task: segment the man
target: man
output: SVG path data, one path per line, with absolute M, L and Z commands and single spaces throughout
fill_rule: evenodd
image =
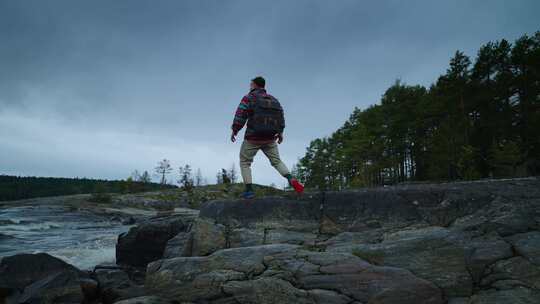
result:
M 289 170 L 280 158 L 277 143 L 281 144 L 283 141 L 283 132 L 285 125 L 283 110 L 278 100 L 266 92 L 265 87 L 265 79 L 262 77 L 256 77 L 251 80 L 249 94 L 243 97 L 237 109 L 232 126 L 232 130 L 231 141 L 235 143 L 238 132 L 247 124 L 244 139 L 240 152 L 240 165 L 241 173 L 245 186 L 245 190 L 242 195 L 243 198 L 249 199 L 255 196 L 252 185 L 251 164 L 256 153 L 260 150 L 267 156 L 271 164 L 281 175 L 285 177 L 297 193 L 303 193 L 304 186 L 293 178 Z

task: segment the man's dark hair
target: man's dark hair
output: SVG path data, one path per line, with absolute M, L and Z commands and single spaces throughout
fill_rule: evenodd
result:
M 251 80 L 255 85 L 256 85 L 261 88 L 264 88 L 265 86 L 265 79 L 263 77 L 259 76 L 256 77 Z

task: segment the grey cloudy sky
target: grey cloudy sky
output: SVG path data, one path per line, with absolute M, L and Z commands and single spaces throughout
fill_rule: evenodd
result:
M 311 139 L 330 134 L 344 122 L 355 106 L 363 108 L 377 102 L 386 89 L 398 78 L 407 83 L 428 85 L 446 70 L 449 59 L 458 48 L 473 57 L 481 44 L 503 38 L 513 40 L 525 33 L 531 34 L 540 29 L 540 1 L 347 1 L 199 1 L 32 1 L 0 0 L 0 174 L 109 178 L 124 178 L 134 169 L 151 170 L 159 159 L 169 158 L 176 167 L 186 163 L 199 167 L 210 182 L 214 182 L 217 169 L 237 163 L 239 143 L 233 144 L 228 141 L 232 116 L 240 99 L 247 91 L 250 78 L 258 74 L 266 77 L 269 91 L 280 99 L 286 111 L 287 127 L 281 154 L 289 166 L 302 156 Z M 260 154 L 254 165 L 254 178 L 257 183 L 283 185 L 283 181 Z

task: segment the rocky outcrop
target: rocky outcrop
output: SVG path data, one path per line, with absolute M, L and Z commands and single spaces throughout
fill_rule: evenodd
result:
M 184 257 L 160 260 L 149 264 L 147 271 L 146 287 L 149 292 L 174 301 L 205 301 L 216 303 L 349 303 L 356 301 L 363 303 L 444 303 L 439 289 L 427 281 L 418 278 L 408 271 L 398 268 L 374 266 L 351 254 L 316 252 L 306 251 L 295 245 L 276 244 L 220 250 L 206 257 Z
M 37 254 L 21 254 L 3 258 L 0 264 L 0 303 L 13 304 L 23 303 L 28 304 L 34 303 L 38 304 L 49 303 L 53 304 L 64 303 L 96 303 L 111 304 L 118 301 L 146 295 L 144 287 L 144 275 L 138 268 L 128 268 L 115 265 L 99 265 L 91 272 L 81 271 L 57 258 L 44 253 Z
M 372 189 L 308 194 L 300 198 L 271 197 L 252 200 L 221 200 L 208 202 L 201 207 L 200 214 L 189 230 L 170 240 L 167 259 L 155 262 L 148 267 L 147 287 L 161 296 L 165 288 L 173 293 L 164 293 L 169 298 L 178 297 L 172 290 L 185 294 L 190 290 L 180 292 L 167 282 L 182 282 L 184 287 L 212 282 L 209 302 L 226 303 L 278 303 L 265 298 L 262 291 L 276 289 L 273 299 L 282 299 L 276 294 L 284 294 L 286 299 L 310 303 L 348 303 L 352 301 L 375 303 L 394 303 L 391 297 L 376 296 L 376 292 L 362 298 L 331 285 L 331 281 L 344 278 L 362 280 L 355 276 L 341 273 L 318 277 L 324 284 L 307 284 L 304 275 L 283 275 L 284 266 L 272 266 L 268 261 L 288 254 L 294 256 L 287 261 L 296 265 L 307 265 L 305 258 L 298 258 L 298 252 L 322 255 L 330 261 L 335 254 L 346 260 L 354 256 L 355 262 L 374 270 L 387 269 L 408 272 L 411 282 L 418 280 L 431 284 L 450 303 L 502 303 L 515 296 L 516 303 L 540 303 L 538 280 L 540 237 L 540 181 L 536 178 L 438 184 L 416 184 Z M 267 253 L 263 259 L 264 269 L 247 275 L 235 267 L 216 266 L 214 261 L 233 249 L 251 248 L 249 252 L 264 248 L 270 244 L 282 244 L 276 248 L 290 248 L 284 251 Z M 340 288 L 349 284 L 367 284 L 337 281 Z M 200 299 L 201 295 L 195 294 L 181 300 Z M 388 292 L 392 293 L 397 286 L 388 284 Z M 186 271 L 191 275 L 177 274 Z M 392 281 L 398 278 L 390 276 Z
M 366 243 L 380 242 L 384 234 L 409 229 L 427 227 L 449 227 L 478 234 L 493 231 L 502 237 L 537 229 L 540 211 L 536 199 L 540 195 L 535 188 L 540 184 L 536 178 L 519 180 L 437 184 L 419 184 L 360 190 L 321 193 L 306 195 L 301 198 L 270 197 L 253 200 L 220 200 L 208 202 L 201 207 L 200 215 L 194 224 L 191 236 L 185 238 L 190 239 L 192 252 L 183 255 L 206 255 L 218 249 L 276 243 L 286 243 L 306 245 L 313 245 L 344 232 L 349 233 L 359 232 Z
M 116 264 L 144 267 L 150 262 L 162 258 L 168 241 L 178 234 L 187 230 L 197 213 L 195 211 L 191 214 L 176 214 L 156 217 L 148 220 L 130 229 L 127 233 L 121 234 L 118 238 L 116 249 Z
M 5 259 L 0 263 L 0 296 L 18 304 L 18 299 L 31 303 L 41 302 L 40 293 L 61 299 L 63 293 L 68 304 L 82 297 L 106 303 L 212 303 L 216 304 L 273 303 L 353 304 L 432 303 L 468 304 L 485 303 L 540 303 L 540 179 L 522 179 L 439 184 L 417 184 L 361 190 L 307 194 L 302 197 L 268 197 L 251 200 L 220 200 L 208 202 L 201 207 L 200 214 L 167 214 L 142 222 L 119 237 L 117 249 L 118 264 L 99 267 L 88 276 L 56 259 L 42 256 L 32 258 L 27 264 L 25 258 Z M 22 265 L 20 273 L 8 265 Z
M 0 301 L 6 303 L 81 303 L 86 297 L 91 297 L 98 284 L 92 285 L 93 280 L 85 273 L 59 259 L 44 253 L 37 254 L 20 254 L 3 258 L 0 262 Z

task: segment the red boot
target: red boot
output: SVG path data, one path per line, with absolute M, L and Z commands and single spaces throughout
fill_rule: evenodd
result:
M 299 194 L 303 193 L 304 189 L 304 185 L 301 184 L 297 179 L 293 178 L 290 181 L 291 186 L 293 187 L 295 191 Z

